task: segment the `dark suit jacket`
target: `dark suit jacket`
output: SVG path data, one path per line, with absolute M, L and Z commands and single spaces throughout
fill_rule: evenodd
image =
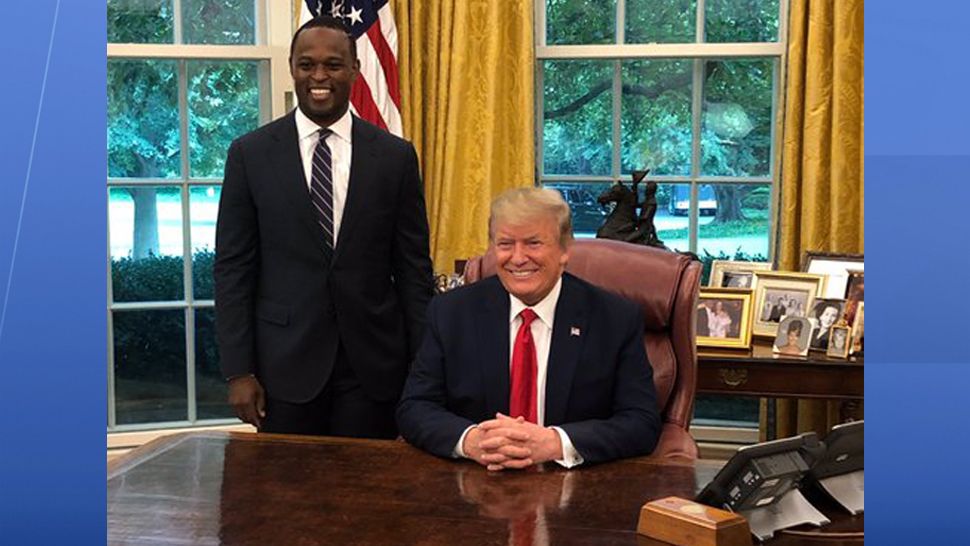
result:
M 651 368 L 644 349 L 642 316 L 635 304 L 565 273 L 556 311 L 547 371 L 544 425 L 562 427 L 586 462 L 591 463 L 650 453 L 656 445 L 661 429 Z M 497 277 L 492 277 L 438 296 L 429 304 L 427 332 L 407 381 L 397 412 L 398 427 L 407 441 L 438 456 L 449 457 L 464 430 L 472 424 L 494 418 L 496 412 L 509 413 L 509 296 Z
M 292 402 L 307 402 L 322 390 L 332 370 L 339 342 L 366 392 L 377 401 L 394 401 L 399 397 L 409 364 L 422 337 L 426 307 L 433 290 L 427 217 L 415 151 L 409 143 L 355 117 L 352 126 L 352 156 L 348 193 L 335 250 L 329 251 L 313 212 L 299 150 L 293 112 L 233 141 L 228 153 L 216 233 L 215 298 L 221 366 L 226 377 L 254 372 L 271 397 Z

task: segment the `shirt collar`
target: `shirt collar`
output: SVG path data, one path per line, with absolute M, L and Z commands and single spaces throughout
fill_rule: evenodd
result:
M 552 329 L 555 310 L 561 290 L 562 282 L 562 277 L 560 276 L 553 288 L 546 296 L 531 308 L 537 315 L 538 319 L 544 323 L 548 328 Z M 529 306 L 513 295 L 509 293 L 510 301 L 510 323 L 516 319 L 521 311 Z
M 300 141 L 315 135 L 319 130 L 322 127 L 306 116 L 298 106 L 295 110 L 295 119 L 298 135 Z M 347 111 L 335 122 L 328 127 L 337 137 L 351 143 L 352 116 L 349 106 Z

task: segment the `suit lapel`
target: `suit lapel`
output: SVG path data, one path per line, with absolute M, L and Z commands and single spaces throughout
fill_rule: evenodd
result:
M 335 251 L 335 259 L 340 256 L 341 250 L 352 236 L 356 222 L 366 201 L 369 192 L 381 191 L 380 187 L 374 187 L 377 179 L 377 151 L 373 145 L 374 135 L 369 129 L 354 116 L 352 120 L 352 141 L 351 164 L 347 194 Z
M 482 281 L 492 283 L 485 304 L 479 308 L 478 333 L 478 352 L 481 357 L 480 366 L 483 375 L 482 380 L 485 386 L 487 419 L 491 419 L 498 410 L 508 415 L 509 407 L 510 373 L 509 368 L 509 315 L 510 303 L 508 295 L 496 277 Z
M 323 230 L 317 222 L 316 215 L 309 197 L 308 182 L 305 175 L 302 159 L 300 152 L 294 112 L 290 112 L 279 126 L 274 135 L 275 139 L 274 146 L 268 155 L 273 167 L 273 172 L 277 174 L 278 185 L 280 190 L 292 204 L 294 213 L 298 216 L 300 221 L 311 233 L 313 240 L 317 242 L 317 246 L 329 259 L 331 251 L 325 243 Z
M 564 421 L 572 382 L 587 333 L 586 299 L 582 289 L 571 275 L 564 273 L 562 288 L 556 309 L 546 377 L 546 390 L 544 422 L 546 426 L 560 424 Z

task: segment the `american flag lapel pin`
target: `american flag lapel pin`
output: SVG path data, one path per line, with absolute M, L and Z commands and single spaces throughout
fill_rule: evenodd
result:
M 579 327 L 573 326 L 570 329 L 570 335 L 572 336 L 579 337 L 581 333 L 581 331 Z

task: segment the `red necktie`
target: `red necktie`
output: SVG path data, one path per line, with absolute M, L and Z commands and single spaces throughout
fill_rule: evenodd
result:
M 514 418 L 520 416 L 533 423 L 537 423 L 537 359 L 535 345 L 531 331 L 531 323 L 538 317 L 532 309 L 525 308 L 519 315 L 522 319 L 522 323 L 517 333 L 513 350 L 511 370 L 510 410 L 510 416 Z

